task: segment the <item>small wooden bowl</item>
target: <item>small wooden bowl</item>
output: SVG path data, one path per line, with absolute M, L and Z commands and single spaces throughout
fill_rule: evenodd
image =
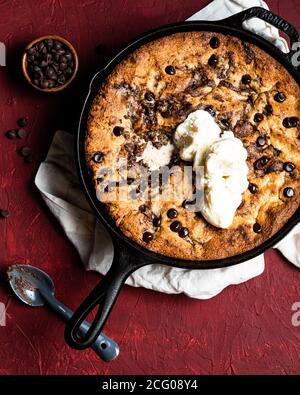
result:
M 37 90 L 47 93 L 53 93 L 61 91 L 67 87 L 72 82 L 76 75 L 78 70 L 78 56 L 75 49 L 71 43 L 67 40 L 59 36 L 55 35 L 47 35 L 38 38 L 29 43 L 26 47 L 23 54 L 22 59 L 22 70 L 25 78 L 31 86 Z M 67 47 L 72 54 L 74 59 L 74 68 L 72 76 L 62 85 L 51 88 L 47 88 L 43 89 L 38 86 L 34 84 L 28 72 L 27 50 L 39 42 L 46 39 L 51 39 L 59 41 Z

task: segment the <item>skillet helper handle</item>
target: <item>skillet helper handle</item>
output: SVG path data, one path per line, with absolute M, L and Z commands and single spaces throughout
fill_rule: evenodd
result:
M 242 24 L 245 21 L 255 17 L 265 21 L 278 29 L 283 32 L 289 37 L 290 41 L 290 45 L 291 51 L 285 55 L 290 61 L 295 52 L 300 49 L 300 34 L 296 28 L 291 24 L 281 17 L 272 13 L 272 12 L 261 7 L 252 7 L 223 20 L 232 26 L 239 28 L 239 29 L 243 28 Z M 297 66 L 292 65 L 296 68 Z
M 107 362 L 111 361 L 117 357 L 119 353 L 119 347 L 117 343 L 104 334 L 100 333 L 95 342 L 91 346 L 91 347 L 99 357 L 103 360 Z M 46 303 L 63 319 L 68 322 L 74 313 L 62 303 L 56 299 L 51 295 L 44 293 L 40 290 L 40 292 Z M 90 323 L 84 321 L 80 326 L 79 330 L 80 336 L 86 333 L 90 327 Z
M 130 252 L 128 248 L 123 243 L 116 246 L 117 241 L 114 241 L 115 246 L 114 250 L 115 252 L 113 262 L 108 272 L 91 292 L 75 312 L 67 324 L 65 330 L 65 340 L 70 347 L 80 350 L 90 347 L 95 341 L 99 335 L 106 321 L 123 285 L 128 277 L 133 271 L 146 264 L 139 260 L 136 252 Z M 80 327 L 88 315 L 97 308 L 96 315 L 92 322 L 90 327 L 86 333 L 82 334 Z

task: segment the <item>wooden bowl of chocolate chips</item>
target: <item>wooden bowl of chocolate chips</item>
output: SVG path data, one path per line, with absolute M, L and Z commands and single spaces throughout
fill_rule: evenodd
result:
M 24 76 L 31 86 L 40 91 L 50 93 L 58 92 L 66 88 L 74 79 L 78 70 L 78 57 L 74 48 L 70 42 L 63 38 L 56 35 L 48 35 L 36 39 L 29 44 L 25 49 L 22 59 L 22 68 Z

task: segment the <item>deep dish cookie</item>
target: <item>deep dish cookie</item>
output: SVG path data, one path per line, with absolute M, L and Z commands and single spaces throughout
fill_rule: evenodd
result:
M 183 165 L 173 144 L 173 137 L 177 126 L 184 121 L 191 112 L 201 109 L 209 112 L 223 129 L 232 130 L 235 136 L 241 140 L 248 153 L 248 171 L 249 188 L 243 195 L 242 203 L 236 212 L 233 224 L 227 229 L 219 229 L 209 224 L 200 214 L 187 210 L 192 191 L 188 187 L 183 198 L 165 201 L 152 201 L 145 199 L 143 193 L 152 186 L 136 187 L 136 182 L 140 174 L 130 173 L 121 187 L 130 192 L 135 192 L 137 198 L 124 201 L 114 201 L 109 199 L 110 189 L 106 186 L 107 198 L 101 194 L 100 199 L 104 201 L 110 214 L 125 235 L 147 248 L 167 256 L 193 260 L 204 260 L 229 257 L 251 249 L 268 239 L 286 223 L 299 206 L 300 130 L 300 90 L 298 84 L 282 65 L 258 47 L 231 36 L 208 32 L 185 32 L 170 35 L 140 47 L 119 64 L 102 85 L 92 107 L 87 125 L 86 144 L 86 161 L 91 170 L 96 190 L 105 180 L 100 169 L 111 168 L 110 178 L 119 179 L 120 163 L 126 159 L 133 170 L 136 162 L 140 163 L 148 142 L 157 150 L 165 149 L 170 158 L 168 166 Z M 148 166 L 148 173 L 157 171 Z

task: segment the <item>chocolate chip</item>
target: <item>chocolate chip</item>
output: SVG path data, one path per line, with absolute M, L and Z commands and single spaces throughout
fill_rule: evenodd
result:
M 6 135 L 7 138 L 12 139 L 16 138 L 16 131 L 12 130 L 8 130 L 10 131 L 7 131 L 5 135 Z
M 241 80 L 244 85 L 247 85 L 251 83 L 252 79 L 250 75 L 248 74 L 244 74 L 246 75 L 243 75 Z
M 277 102 L 281 103 L 285 101 L 286 99 L 286 97 L 284 93 L 283 92 L 279 92 L 275 94 L 274 99 Z
M 179 232 L 182 227 L 180 222 L 179 221 L 175 221 L 171 223 L 170 227 L 171 231 L 175 232 Z
M 209 43 L 211 48 L 215 49 L 219 47 L 220 45 L 220 41 L 218 37 L 214 36 L 210 39 L 210 42 Z
M 162 221 L 161 222 L 161 217 L 159 217 L 155 215 L 154 214 L 152 221 L 154 227 L 158 227 L 160 226 Z
M 256 145 L 259 147 L 262 147 L 266 145 L 266 140 L 263 136 L 259 136 L 256 141 Z
M 216 114 L 212 106 L 210 105 L 208 106 L 207 106 L 203 109 L 206 111 L 212 116 L 216 116 L 214 115 Z
M 215 67 L 218 63 L 218 61 L 219 59 L 217 55 L 213 54 L 213 56 L 212 54 L 208 60 L 208 65 L 212 67 Z
M 257 193 L 259 189 L 257 185 L 253 183 L 249 183 L 248 188 L 248 189 L 252 194 L 256 194 Z
M 168 210 L 167 213 L 168 218 L 173 219 L 177 217 L 178 213 L 176 209 L 172 208 Z
M 25 147 L 21 147 L 19 151 L 19 154 L 24 157 L 25 157 L 31 154 L 31 151 L 29 147 L 23 146 Z
M 25 130 L 21 128 L 16 131 L 16 136 L 20 139 L 25 138 L 27 134 Z
M 20 118 L 17 122 L 18 126 L 22 128 L 27 126 L 28 124 L 28 119 L 24 117 L 22 118 Z
M 295 117 L 290 117 L 290 123 L 291 127 L 297 127 L 299 123 L 299 118 L 294 116 Z
M 283 169 L 287 172 L 291 172 L 295 169 L 295 165 L 293 163 L 289 162 L 285 162 L 283 165 Z
M 223 126 L 223 127 L 228 128 L 230 127 L 229 120 L 227 119 L 223 119 L 220 121 Z
M 290 128 L 297 127 L 299 123 L 299 118 L 297 117 L 287 117 L 285 118 L 284 118 L 282 123 L 285 128 Z
M 289 187 L 286 187 L 283 192 L 284 197 L 288 198 L 292 198 L 294 196 L 294 192 L 293 188 Z
M 288 117 L 287 117 L 283 119 L 282 123 L 285 128 L 291 128 L 290 118 Z
M 139 210 L 141 213 L 145 213 L 146 209 L 146 205 L 144 204 L 139 206 Z
M 143 241 L 146 243 L 148 243 L 152 241 L 153 239 L 153 234 L 149 232 L 148 233 L 147 231 L 143 233 Z
M 104 156 L 102 152 L 97 152 L 93 155 L 92 160 L 96 163 L 100 163 L 103 159 Z
M 256 113 L 254 116 L 254 122 L 259 123 L 264 119 L 264 118 L 263 114 L 259 113 Z
M 174 75 L 176 72 L 174 67 L 170 65 L 169 65 L 165 68 L 165 72 L 170 75 Z
M 189 232 L 188 228 L 184 227 L 183 227 L 179 230 L 178 235 L 182 238 L 186 238 L 184 237 L 188 236 Z
M 268 115 L 272 115 L 273 113 L 273 108 L 271 104 L 267 104 L 265 107 L 265 114 Z
M 27 154 L 24 158 L 24 161 L 27 163 L 32 163 L 33 161 L 33 156 L 34 155 L 30 154 L 28 156 Z
M 144 99 L 147 101 L 151 102 L 155 100 L 155 97 L 153 93 L 149 91 L 147 91 L 144 96 Z
M 265 156 L 262 156 L 262 157 L 255 161 L 254 164 L 254 169 L 257 170 L 262 170 L 266 165 L 269 161 L 269 158 Z
M 5 209 L 1 209 L 0 212 L 0 216 L 3 218 L 8 218 L 10 216 L 10 212 L 9 211 Z
M 124 130 L 124 128 L 119 126 L 115 126 L 113 129 L 113 134 L 118 137 L 118 136 L 122 135 L 122 134 Z
M 256 233 L 261 233 L 262 229 L 260 224 L 256 222 L 253 226 L 253 231 Z

